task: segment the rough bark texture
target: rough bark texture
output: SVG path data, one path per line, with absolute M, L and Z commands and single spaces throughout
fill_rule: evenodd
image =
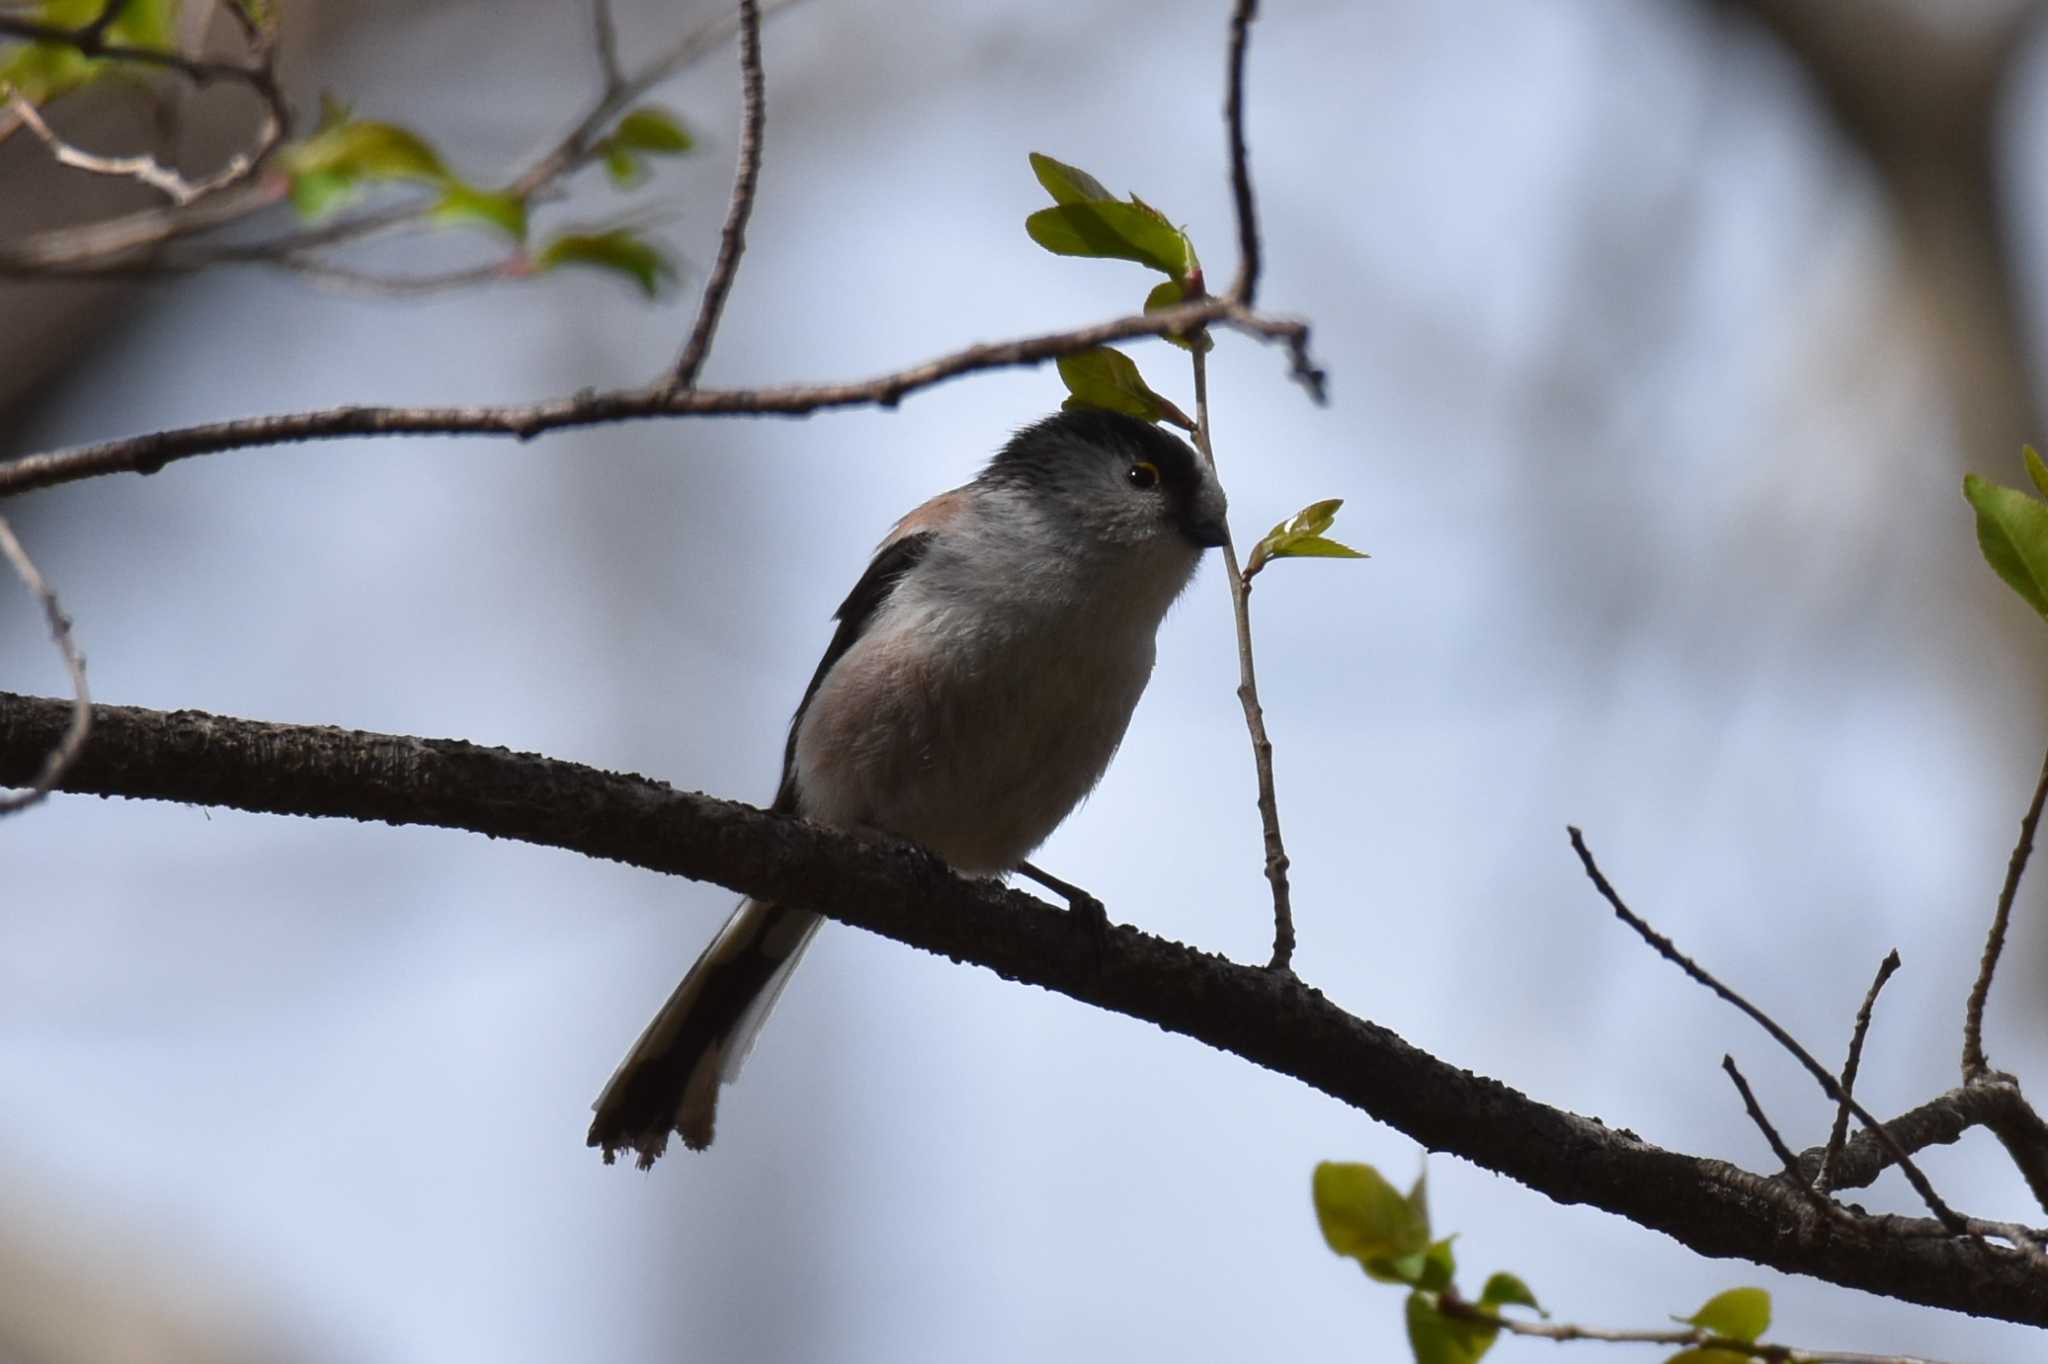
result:
M 98 706 L 92 743 L 62 784 L 66 791 L 464 829 L 558 848 L 712 882 L 783 904 L 810 908 L 861 928 L 1186 1035 L 1306 1083 L 1440 1150 L 1510 1176 L 1560 1202 L 1590 1204 L 1662 1232 L 1704 1255 L 1740 1258 L 1913 1302 L 2048 1326 L 2048 1276 L 2012 1247 L 1948 1234 L 1932 1221 L 1894 1217 L 1824 1217 L 1787 1182 L 1668 1150 L 1438 1060 L 1284 974 L 1242 965 L 1120 925 L 1099 933 L 1023 893 L 957 877 L 927 854 L 906 845 L 876 845 L 741 804 L 676 790 L 653 780 L 462 742 L 252 722 L 199 713 Z M 68 722 L 68 703 L 0 693 L 0 781 L 20 780 L 35 769 Z M 1846 1164 L 1865 1174 L 1869 1153 L 1855 1142 Z

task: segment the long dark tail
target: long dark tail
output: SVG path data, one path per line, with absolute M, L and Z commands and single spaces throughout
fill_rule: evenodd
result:
M 671 1129 L 681 1135 L 687 1148 L 701 1151 L 712 1142 L 720 1084 L 735 1079 L 762 1025 L 821 920 L 814 914 L 748 900 L 742 902 L 638 1040 L 598 1099 L 586 1144 L 601 1148 L 608 1164 L 620 1149 L 632 1148 L 643 1170 L 664 1152 Z

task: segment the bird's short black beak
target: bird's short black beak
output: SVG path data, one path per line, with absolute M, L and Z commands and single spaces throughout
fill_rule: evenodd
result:
M 1229 544 L 1230 540 L 1227 524 L 1221 516 L 1204 518 L 1190 517 L 1183 520 L 1181 527 L 1184 534 L 1193 544 L 1204 548 L 1217 548 Z

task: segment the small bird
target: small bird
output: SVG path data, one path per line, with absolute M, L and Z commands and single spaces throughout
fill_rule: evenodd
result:
M 836 614 L 837 628 L 791 722 L 773 810 L 845 829 L 878 831 L 920 843 L 964 875 L 997 876 L 1020 870 L 1085 905 L 1085 897 L 1024 861 L 1101 779 L 1154 668 L 1156 631 L 1168 608 L 1190 582 L 1204 549 L 1228 543 L 1225 498 L 1210 469 L 1184 441 L 1137 417 L 1080 407 L 1059 412 L 1019 431 L 972 482 L 931 499 L 898 521 Z M 629 1147 L 645 1169 L 665 1150 L 671 1129 L 694 1151 L 711 1144 L 720 1083 L 733 1080 L 821 916 L 746 898 L 642 1034 L 597 1101 L 588 1140 L 609 1161 Z

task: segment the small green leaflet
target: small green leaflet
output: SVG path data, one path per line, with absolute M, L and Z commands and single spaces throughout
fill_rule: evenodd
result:
M 1382 1282 L 1419 1283 L 1426 1271 L 1431 1246 L 1425 1198 L 1405 1197 L 1369 1164 L 1324 1161 L 1316 1166 L 1312 1180 L 1312 1196 L 1321 1231 L 1333 1252 L 1357 1260 L 1368 1275 Z
M 649 173 L 645 158 L 650 155 L 663 156 L 679 155 L 694 149 L 694 140 L 673 113 L 657 105 L 642 105 L 624 115 L 611 134 L 592 145 L 591 151 L 602 160 L 611 179 L 618 188 L 629 189 L 644 181 Z
M 1446 1316 L 1439 1309 L 1433 1295 L 1421 1291 L 1409 1294 L 1406 1305 L 1406 1325 L 1416 1364 L 1475 1364 L 1489 1351 L 1499 1331 L 1496 1326 Z
M 609 271 L 629 278 L 650 298 L 658 296 L 664 286 L 676 278 L 675 266 L 660 249 L 627 229 L 565 234 L 555 237 L 534 256 L 534 269 L 540 273 L 572 264 Z
M 1719 1336 L 1746 1343 L 1755 1342 L 1769 1326 L 1771 1318 L 1771 1301 L 1767 1291 L 1756 1288 L 1735 1288 L 1716 1295 L 1690 1317 L 1674 1319 Z
M 1527 1285 L 1516 1275 L 1504 1271 L 1493 1274 L 1485 1283 L 1480 1300 L 1481 1306 L 1493 1308 L 1509 1305 L 1524 1306 L 1536 1311 L 1539 1315 L 1547 1318 L 1548 1313 L 1544 1311 Z
M 1969 474 L 1964 481 L 1964 496 L 1977 513 L 1977 532 L 1981 551 L 1989 566 L 2037 612 L 2048 617 L 2048 502 Z M 2048 466 L 2030 445 L 2023 451 L 2027 470 L 2036 488 L 2048 496 Z
M 1271 559 L 1290 557 L 1366 558 L 1371 556 L 1323 536 L 1330 527 L 1344 499 L 1328 499 L 1311 504 L 1287 521 L 1275 525 L 1271 531 L 1252 548 L 1245 565 L 1244 576 L 1248 579 L 1255 574 Z
M 1128 201 L 1115 198 L 1098 180 L 1079 169 L 1038 153 L 1029 156 L 1035 175 L 1054 200 L 1054 206 L 1027 216 L 1026 231 L 1043 247 L 1058 254 L 1130 260 L 1166 274 L 1170 279 L 1187 283 L 1199 294 L 1200 266 L 1189 237 L 1160 212 L 1133 195 Z
M 1102 347 L 1058 358 L 1055 365 L 1070 394 L 1062 409 L 1091 407 L 1124 413 L 1155 423 L 1164 420 L 1191 431 L 1194 424 L 1170 401 L 1149 388 L 1132 359 L 1113 348 Z
M 443 191 L 430 216 L 442 225 L 481 225 L 523 241 L 527 224 L 526 201 L 517 194 L 474 187 L 451 173 L 437 151 L 416 133 L 391 123 L 350 119 L 346 107 L 323 98 L 322 126 L 311 138 L 287 150 L 281 158 L 289 176 L 292 202 L 304 218 L 319 218 L 348 203 L 368 184 L 383 182 L 414 183 L 438 187 Z
M 1148 314 L 1168 310 L 1190 300 L 1187 289 L 1182 281 L 1169 279 L 1154 287 L 1145 300 L 1143 311 Z M 1204 353 L 1214 348 L 1214 341 L 1205 327 L 1194 331 L 1192 337 L 1168 334 L 1164 338 L 1172 344 L 1185 349 L 1198 349 Z
M 527 207 L 524 199 L 513 193 L 481 190 L 458 182 L 452 182 L 430 216 L 435 223 L 445 225 L 480 225 L 503 233 L 515 241 L 524 241 L 527 225 Z

